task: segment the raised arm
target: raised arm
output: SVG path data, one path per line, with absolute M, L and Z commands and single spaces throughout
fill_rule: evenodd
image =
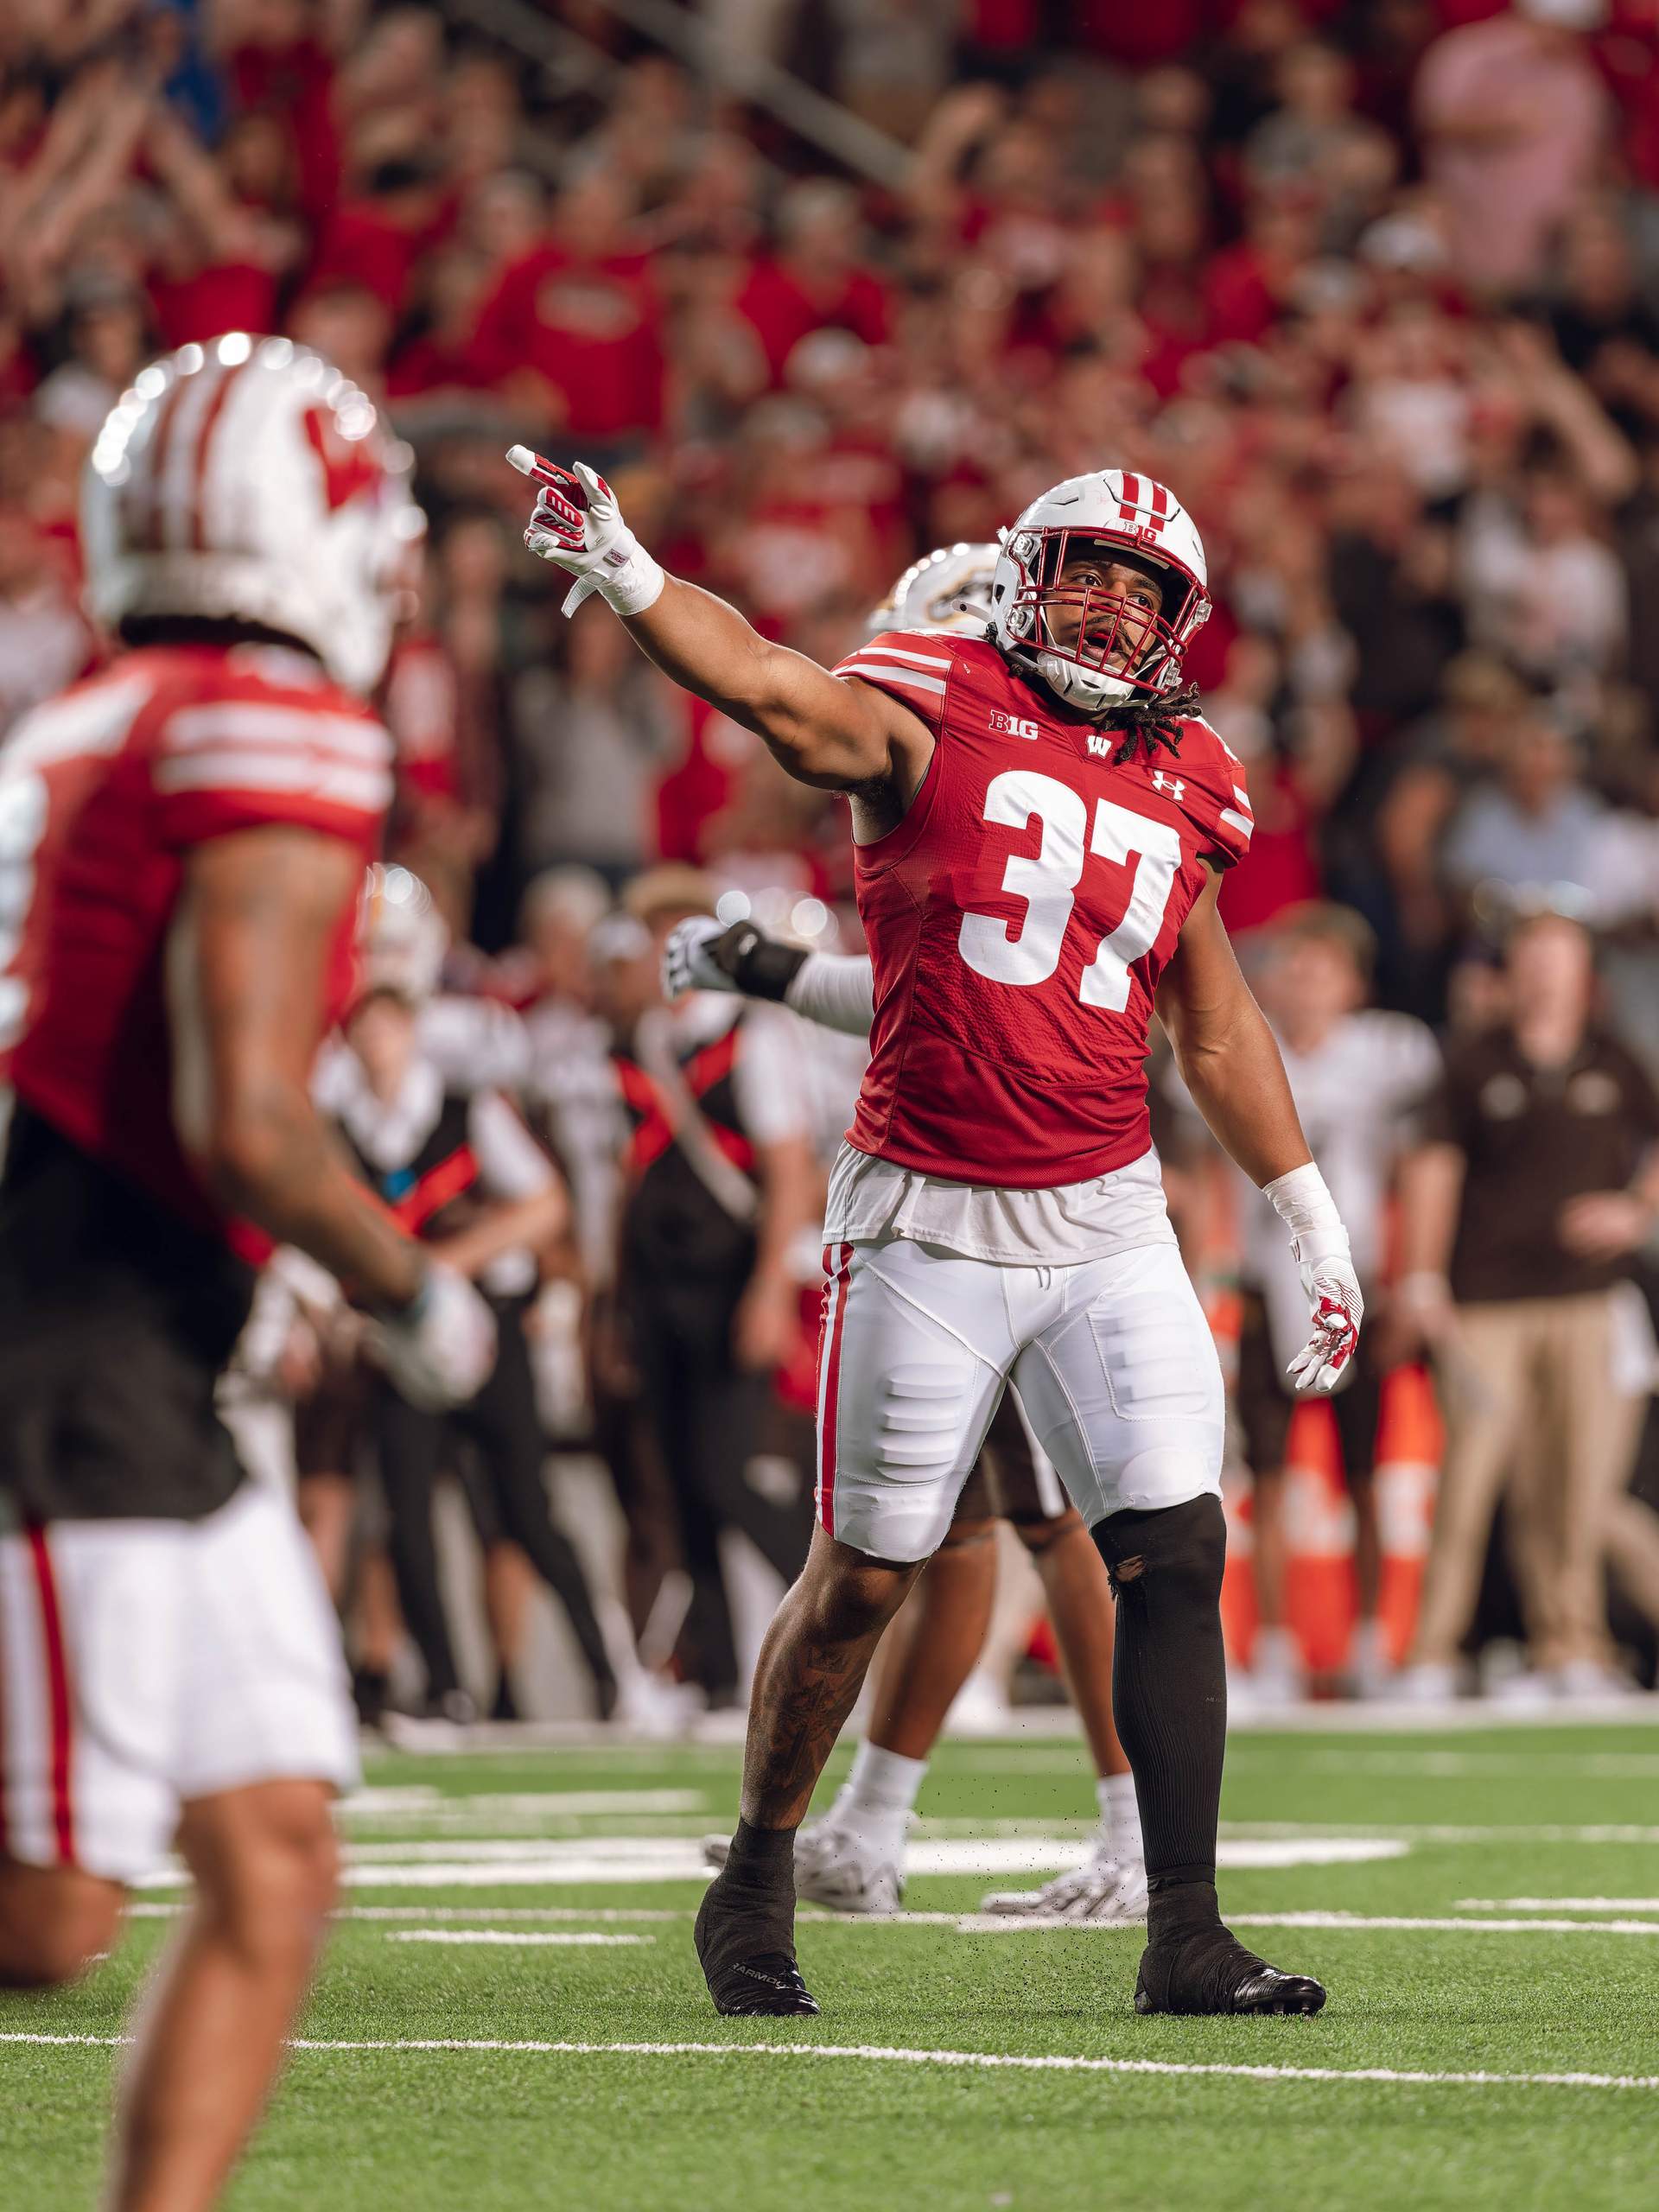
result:
M 516 446 L 507 458 L 541 488 L 525 541 L 531 551 L 567 570 L 576 579 L 563 607 L 568 614 L 591 592 L 597 589 L 626 626 L 641 650 L 676 682 L 761 737 L 789 775 L 823 788 L 891 791 L 900 812 L 922 783 L 934 741 L 920 719 L 880 691 L 854 678 L 836 677 L 804 656 L 765 639 L 730 604 L 664 571 L 624 524 L 610 487 L 584 464 L 567 472 Z
M 1187 919 L 1158 990 L 1157 1008 L 1171 1041 L 1178 1070 L 1203 1118 L 1229 1155 L 1268 1194 L 1289 1230 L 1312 1313 L 1313 1335 L 1287 1370 L 1299 1387 L 1321 1392 L 1335 1388 L 1351 1362 L 1363 1309 L 1347 1236 L 1302 1130 L 1276 1041 L 1245 981 L 1217 907 L 1219 877 L 1213 875 Z

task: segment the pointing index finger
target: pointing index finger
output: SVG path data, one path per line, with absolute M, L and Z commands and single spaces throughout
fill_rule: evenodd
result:
M 555 463 L 546 461 L 525 446 L 518 444 L 508 448 L 505 457 L 509 464 L 520 474 L 549 488 L 567 494 L 573 483 L 570 474 Z

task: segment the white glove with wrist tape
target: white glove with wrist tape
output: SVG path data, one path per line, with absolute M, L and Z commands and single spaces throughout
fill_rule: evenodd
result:
M 1288 1363 L 1287 1372 L 1299 1391 L 1322 1395 L 1335 1389 L 1351 1369 L 1363 1313 L 1363 1301 L 1351 1260 L 1349 1237 L 1319 1171 L 1311 1161 L 1264 1185 L 1265 1192 L 1291 1230 L 1293 1249 L 1312 1310 L 1313 1332 L 1306 1347 Z
M 739 988 L 732 976 L 715 959 L 712 948 L 725 933 L 727 925 L 711 916 L 693 916 L 677 925 L 665 939 L 662 960 L 664 994 L 671 1002 L 693 991 L 713 990 L 734 994 Z
M 641 546 L 623 521 L 611 486 L 584 462 L 569 471 L 539 456 L 524 446 L 513 446 L 505 455 L 511 465 L 541 487 L 524 541 L 532 553 L 567 569 L 576 579 L 562 606 L 567 618 L 596 589 L 617 613 L 626 618 L 644 612 L 660 596 L 665 580 L 664 569 Z
M 467 1402 L 479 1393 L 493 1369 L 497 1352 L 494 1314 L 473 1283 L 454 1269 L 435 1260 L 428 1264 L 420 1289 L 411 1305 L 397 1313 L 375 1317 L 372 1340 L 380 1365 L 401 1395 L 419 1409 L 435 1412 Z

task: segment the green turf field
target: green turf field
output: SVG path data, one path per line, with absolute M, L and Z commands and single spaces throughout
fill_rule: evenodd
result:
M 1659 1728 L 1632 1725 L 1408 1733 L 1243 1733 L 1230 1749 L 1224 1849 L 1224 1898 L 1236 1919 L 1306 1913 L 1313 1922 L 1243 1930 L 1271 1959 L 1319 1973 L 1332 2000 L 1315 2021 L 1141 2022 L 1132 2010 L 1136 1931 L 982 1931 L 971 1916 L 984 1891 L 1044 1878 L 1009 1861 L 1058 1863 L 1086 1832 L 1093 1802 L 1074 1744 L 1051 1737 L 949 1746 L 925 1787 L 917 1845 L 933 1863 L 996 1871 L 914 1873 L 899 1923 L 803 1919 L 799 1952 L 824 2012 L 813 2022 L 721 2023 L 708 2005 L 690 1944 L 694 1837 L 734 1815 L 738 1753 L 727 1746 L 479 1751 L 448 1758 L 380 1756 L 346 1818 L 355 1860 L 344 1917 L 274 2112 L 230 2198 L 244 2212 L 524 2212 L 557 2206 L 618 2212 L 874 2212 L 875 2208 L 1247 2207 L 1272 2202 L 1359 2208 L 1573 2207 L 1573 2212 L 1659 2206 Z M 133 1982 L 166 1932 L 177 1890 L 153 1890 L 120 1955 L 68 1994 L 0 2000 L 0 2199 L 8 2212 L 90 2207 L 111 2049 Z

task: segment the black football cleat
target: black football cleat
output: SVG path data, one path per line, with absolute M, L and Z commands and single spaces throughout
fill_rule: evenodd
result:
M 766 1923 L 771 1916 L 743 1910 L 723 1895 L 718 1880 L 706 1892 L 694 1925 L 694 1939 L 709 1990 L 718 2013 L 731 2017 L 796 2017 L 817 2015 L 821 2008 L 803 1981 L 792 1946 L 763 1948 L 772 1932 Z
M 805 1986 L 796 1961 L 790 1953 L 764 1953 L 716 1970 L 704 1969 L 708 1985 L 717 2012 L 728 2017 L 800 2017 L 818 2015 L 820 2007 Z
M 1224 1926 L 1205 1927 L 1149 1944 L 1142 1955 L 1134 2002 L 1140 2014 L 1217 2015 L 1227 2014 L 1313 2015 L 1326 2002 L 1326 1991 L 1314 1978 L 1279 1971 L 1246 1948 Z

